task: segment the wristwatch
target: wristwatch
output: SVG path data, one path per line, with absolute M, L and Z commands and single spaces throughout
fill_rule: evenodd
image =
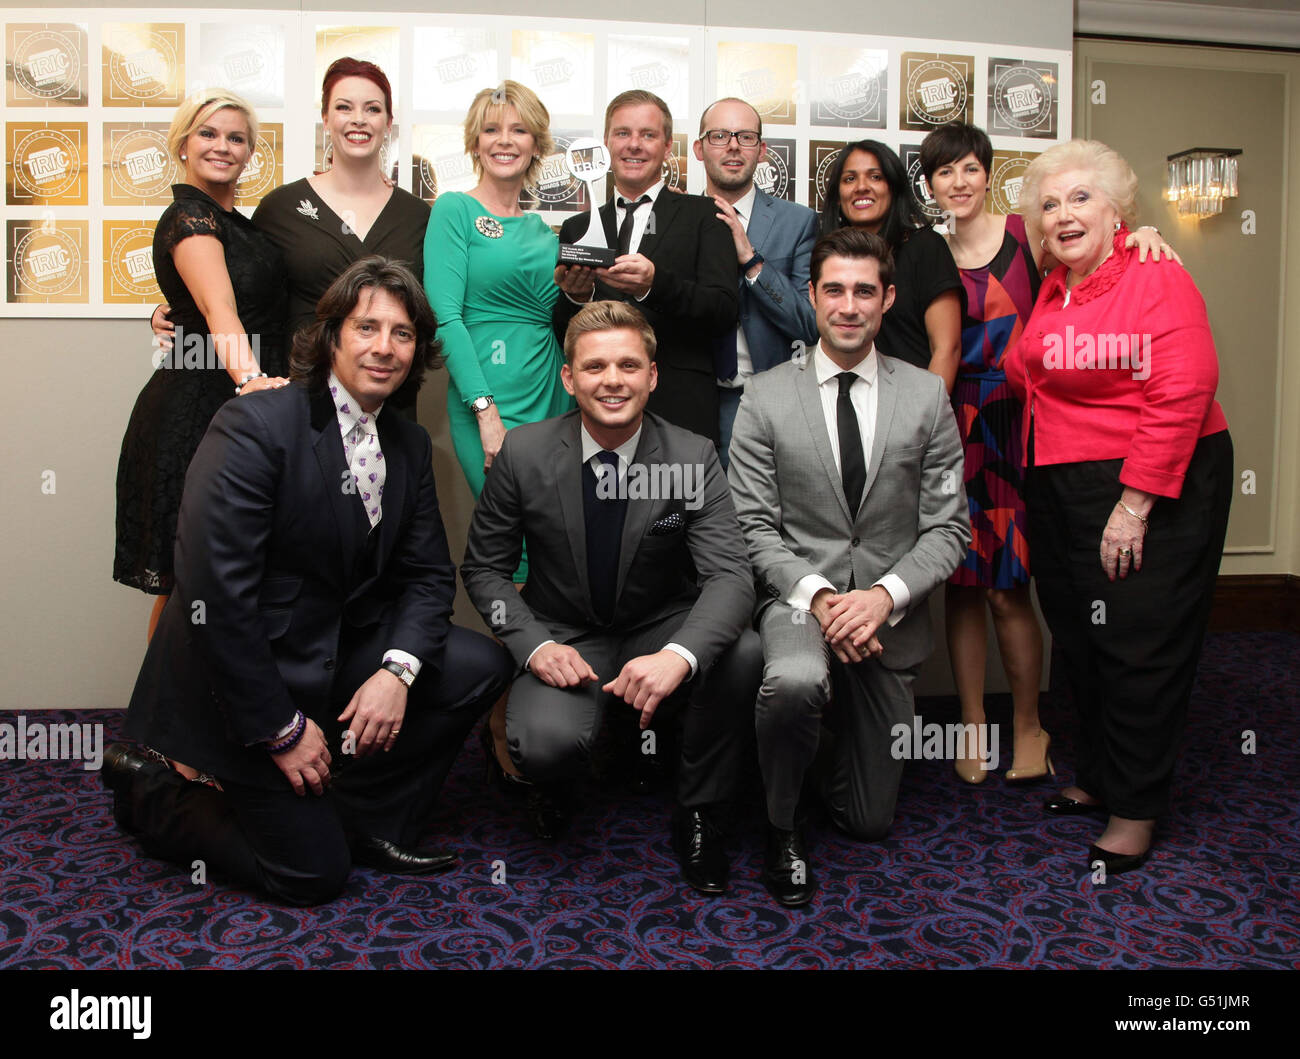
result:
M 476 414 L 480 413 L 486 410 L 495 402 L 492 396 L 481 396 L 471 401 L 467 402 L 468 407 L 470 411 Z
M 415 678 L 415 674 L 411 670 L 401 663 L 393 660 L 388 660 L 383 663 L 382 668 L 397 676 L 404 684 L 408 689 L 412 686 Z
M 741 265 L 740 270 L 742 274 L 746 273 L 756 265 L 764 262 L 762 255 L 756 250 L 753 256 L 746 262 Z

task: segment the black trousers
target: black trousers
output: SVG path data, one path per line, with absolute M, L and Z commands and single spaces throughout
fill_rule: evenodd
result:
M 576 688 L 554 688 L 527 672 L 512 685 L 507 708 L 507 740 L 512 759 L 527 779 L 541 783 L 561 782 L 574 776 L 586 763 L 607 709 L 634 712 L 626 702 L 602 691 L 600 685 L 615 678 L 629 659 L 661 650 L 681 626 L 689 607 L 624 635 L 596 629 L 565 642 L 577 650 L 599 676 L 601 681 Z M 758 635 L 747 628 L 707 671 L 699 672 L 657 707 L 652 727 L 657 727 L 661 716 L 679 708 L 686 710 L 677 790 L 678 803 L 690 809 L 731 800 L 738 782 L 743 748 L 762 669 L 762 655 Z
M 357 687 L 374 674 L 387 644 L 386 629 L 341 648 L 340 692 L 329 719 L 316 718 L 330 746 L 332 782 L 323 795 L 296 795 L 287 781 L 277 790 L 242 785 L 217 776 L 223 790 L 188 782 L 165 766 L 144 769 L 131 790 L 129 823 L 148 853 L 192 868 L 200 860 L 207 870 L 291 904 L 315 904 L 333 899 L 342 891 L 351 866 L 348 839 L 368 835 L 409 847 L 417 841 L 455 758 L 477 720 L 505 690 L 514 664 L 500 644 L 480 634 L 455 627 L 451 628 L 440 674 L 422 673 L 409 692 L 401 733 L 390 752 L 378 751 L 359 759 L 341 754 L 341 726 L 335 720 Z
M 1121 459 L 1031 467 L 1025 484 L 1033 572 L 1046 622 L 1064 657 L 1067 680 L 1076 703 L 1080 723 L 1076 785 L 1106 803 L 1113 814 L 1134 819 L 1156 818 L 1167 812 L 1174 769 L 1224 543 L 1234 480 L 1231 438 L 1225 430 L 1198 441 L 1178 500 L 1159 498 L 1150 514 L 1141 570 L 1110 583 L 1100 563 L 1102 532 L 1124 488 L 1118 478 Z

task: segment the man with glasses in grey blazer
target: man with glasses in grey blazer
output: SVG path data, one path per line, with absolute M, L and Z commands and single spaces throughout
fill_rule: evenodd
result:
M 732 435 L 730 477 L 734 500 L 756 577 L 765 673 L 756 706 L 756 731 L 769 820 L 764 882 L 782 905 L 797 906 L 812 901 L 817 885 L 797 822 L 799 793 L 816 757 L 822 796 L 835 826 L 864 841 L 882 838 L 892 823 L 903 762 L 891 754 L 893 726 L 911 723 L 914 711 L 912 681 L 934 644 L 925 597 L 955 571 L 970 541 L 960 438 L 944 385 L 937 376 L 874 351 L 874 339 L 894 296 L 892 256 L 879 236 L 843 228 L 821 239 L 812 252 L 810 294 L 821 338 L 814 350 L 756 376 L 746 387 Z M 825 713 L 836 736 L 819 754 Z

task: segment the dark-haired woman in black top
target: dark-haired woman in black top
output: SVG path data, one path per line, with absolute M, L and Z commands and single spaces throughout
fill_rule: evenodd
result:
M 879 351 L 938 374 L 951 392 L 960 359 L 961 279 L 943 238 L 924 225 L 903 164 L 892 149 L 878 141 L 863 140 L 845 146 L 828 175 L 825 205 L 821 217 L 821 234 L 851 225 L 878 234 L 888 243 L 895 258 L 895 302 L 885 316 L 875 344 Z

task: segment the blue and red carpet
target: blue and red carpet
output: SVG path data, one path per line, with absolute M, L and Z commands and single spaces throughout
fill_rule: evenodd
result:
M 1157 833 L 1157 847 L 1146 869 L 1095 885 L 1086 863 L 1086 844 L 1100 832 L 1097 819 L 1046 817 L 1040 807 L 1051 786 L 1011 787 L 996 774 L 977 788 L 961 784 L 948 761 L 918 761 L 908 765 L 892 835 L 880 844 L 858 845 L 821 823 L 810 832 L 810 851 L 823 885 L 813 906 L 792 912 L 776 906 L 759 882 L 762 859 L 761 810 L 751 805 L 733 837 L 733 886 L 724 898 L 706 899 L 684 887 L 668 843 L 669 799 L 600 795 L 577 815 L 566 838 L 552 845 L 531 838 L 514 806 L 484 785 L 476 744 L 467 745 L 446 789 L 434 830 L 461 851 L 462 866 L 448 875 L 414 880 L 355 869 L 344 898 L 320 909 L 287 909 L 212 880 L 197 886 L 185 870 L 150 859 L 116 828 L 99 776 L 74 762 L 0 761 L 0 967 L 70 969 L 153 967 L 272 968 L 1300 968 L 1300 807 L 1300 747 L 1295 634 L 1240 632 L 1208 637 L 1176 782 L 1174 810 Z M 1074 721 L 1058 693 L 1042 705 L 1062 786 L 1069 780 Z M 106 745 L 121 730 L 122 713 L 108 711 L 27 714 L 27 720 L 103 722 Z M 955 705 L 933 700 L 919 704 L 926 721 L 955 721 Z M 1006 702 L 993 699 L 989 719 L 1004 724 L 1004 756 L 1010 755 Z

